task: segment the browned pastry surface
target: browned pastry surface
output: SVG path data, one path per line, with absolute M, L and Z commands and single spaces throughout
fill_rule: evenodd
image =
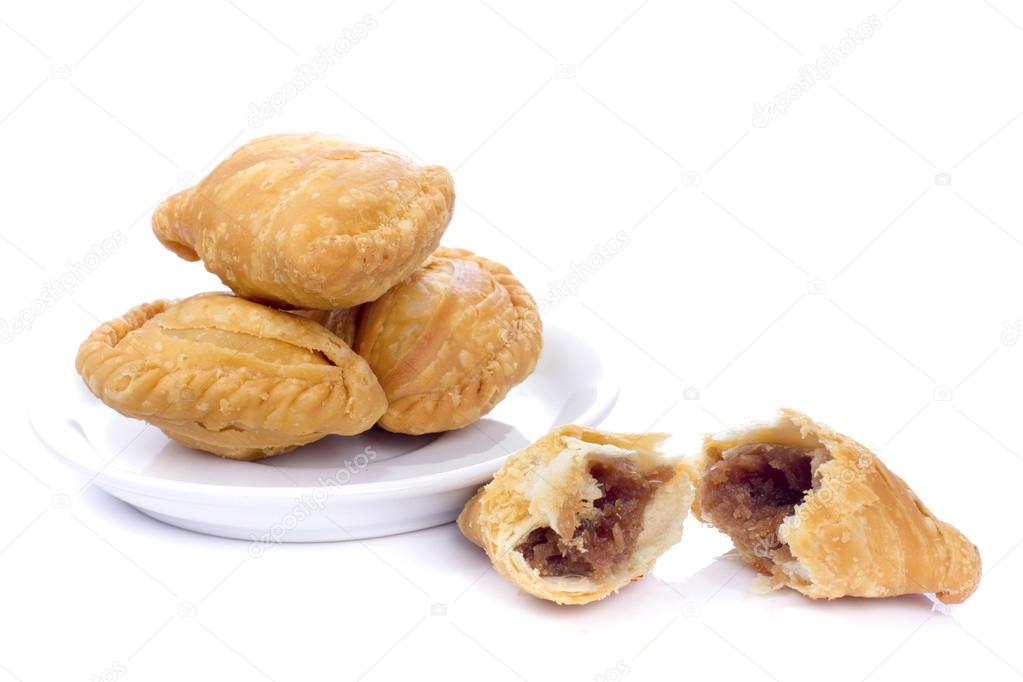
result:
M 286 451 L 329 434 L 353 435 L 370 428 L 387 407 L 384 394 L 368 365 L 337 337 L 315 322 L 228 295 L 211 292 L 175 302 L 162 300 L 138 306 L 119 318 L 100 326 L 81 344 L 75 366 L 89 388 L 102 401 L 124 415 L 148 421 L 187 446 L 236 459 L 257 459 Z
M 683 460 L 667 458 L 658 451 L 665 434 L 617 434 L 567 424 L 511 456 L 489 484 L 479 490 L 460 513 L 457 524 L 467 538 L 484 548 L 499 573 L 530 594 L 562 604 L 583 604 L 606 597 L 649 571 L 658 557 L 681 538 L 683 522 L 692 499 L 691 471 Z
M 343 308 L 332 310 L 293 310 L 289 312 L 318 322 L 340 338 L 344 343 L 350 347 L 354 346 L 355 338 L 359 316 L 360 306 L 349 308 Z
M 462 428 L 486 414 L 535 368 L 542 346 L 542 325 L 532 297 L 506 267 L 465 250 L 441 247 L 420 269 L 376 301 L 365 305 L 361 311 L 354 349 L 369 362 L 386 394 L 390 406 L 380 421 L 381 427 L 399 433 L 418 434 Z
M 348 307 L 375 299 L 417 269 L 436 247 L 451 218 L 454 202 L 453 179 L 445 169 L 434 166 L 422 167 L 396 153 L 319 134 L 291 134 L 262 137 L 243 145 L 195 186 L 166 199 L 155 210 L 152 221 L 155 234 L 166 247 L 188 261 L 202 259 L 206 268 L 242 297 L 300 308 L 329 309 Z
M 777 421 L 706 438 L 699 468 L 703 471 L 693 508 L 696 515 L 730 535 L 742 558 L 766 575 L 769 588 L 789 587 L 813 598 L 835 598 L 844 596 L 881 597 L 913 593 L 933 593 L 945 603 L 963 602 L 976 588 L 981 574 L 980 556 L 975 546 L 957 529 L 935 517 L 903 480 L 890 471 L 871 450 L 793 410 L 783 410 Z

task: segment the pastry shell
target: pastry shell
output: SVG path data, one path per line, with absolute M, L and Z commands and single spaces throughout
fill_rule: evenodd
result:
M 186 260 L 199 260 L 239 296 L 285 306 L 319 309 L 345 308 L 377 298 L 416 269 L 436 247 L 451 218 L 454 201 L 453 179 L 446 169 L 435 166 L 422 167 L 396 153 L 319 134 L 291 134 L 262 137 L 243 145 L 195 186 L 166 199 L 155 210 L 152 221 L 154 233 L 167 248 Z
M 387 407 L 384 394 L 368 365 L 337 337 L 315 322 L 226 294 L 206 293 L 176 302 L 164 300 L 140 305 L 119 318 L 100 326 L 80 346 L 75 366 L 90 390 L 110 407 L 127 416 L 148 421 L 184 445 L 234 459 L 252 460 L 281 453 L 329 434 L 352 435 L 370 428 Z
M 328 311 L 324 310 L 293 310 L 288 312 L 316 321 L 341 339 L 349 348 L 354 346 L 355 338 L 361 306 L 356 306 L 351 308 L 342 308 Z
M 786 586 L 813 598 L 831 599 L 845 596 L 884 597 L 916 593 L 933 593 L 944 603 L 960 603 L 974 592 L 981 576 L 981 560 L 977 549 L 959 530 L 935 517 L 903 480 L 889 470 L 870 449 L 798 412 L 785 409 L 774 422 L 707 437 L 697 467 L 702 472 L 718 460 L 727 449 L 746 444 L 764 443 L 826 450 L 827 459 L 814 467 L 812 487 L 777 530 L 778 539 L 787 546 L 793 560 L 781 563 L 736 545 L 743 559 L 767 576 L 764 586 L 774 589 Z M 694 515 L 706 521 L 701 504 L 705 494 L 705 479 L 701 479 L 693 506 Z
M 419 434 L 456 429 L 471 424 L 490 411 L 517 384 L 524 380 L 535 368 L 542 346 L 542 324 L 533 298 L 506 267 L 462 249 L 440 248 L 420 269 L 375 302 L 362 306 L 354 349 L 366 359 L 378 377 L 388 399 L 389 406 L 379 425 L 392 432 Z
M 575 425 L 561 426 L 531 445 L 511 455 L 492 480 L 467 503 L 457 520 L 460 530 L 471 541 L 485 550 L 497 572 L 530 594 L 561 604 L 583 604 L 604 598 L 647 573 L 660 555 L 681 539 L 682 526 L 693 498 L 691 465 L 679 458 L 668 459 L 658 451 L 666 434 L 623 434 L 606 432 Z M 674 468 L 674 476 L 659 487 L 642 511 L 642 529 L 630 554 L 608 575 L 599 580 L 585 576 L 544 576 L 530 564 L 517 548 L 536 528 L 551 527 L 563 538 L 569 538 L 601 492 L 587 468 L 593 458 L 626 458 L 642 472 L 664 465 Z

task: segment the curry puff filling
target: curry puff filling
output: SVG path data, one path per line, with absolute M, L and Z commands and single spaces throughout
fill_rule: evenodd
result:
M 770 562 L 781 563 L 792 561 L 792 557 L 778 530 L 786 518 L 792 516 L 808 491 L 812 489 L 817 468 L 831 456 L 823 447 L 810 448 L 766 443 L 753 443 L 735 446 L 721 453 L 720 458 L 705 469 L 701 504 L 705 517 L 716 527 L 730 536 L 737 548 Z
M 563 538 L 552 528 L 545 526 L 531 531 L 516 548 L 530 565 L 543 576 L 569 576 L 586 577 L 599 581 L 612 574 L 623 560 L 632 555 L 643 527 L 644 511 L 659 487 L 677 476 L 676 468 L 665 465 L 660 465 L 642 473 L 634 463 L 623 457 L 591 458 L 588 471 L 603 494 L 593 502 L 593 507 L 581 520 L 571 538 Z

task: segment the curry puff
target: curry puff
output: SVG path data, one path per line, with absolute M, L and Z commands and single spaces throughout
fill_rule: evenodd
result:
M 169 197 L 155 209 L 151 225 L 162 244 L 185 260 L 199 260 L 239 296 L 282 306 L 331 310 L 374 300 L 414 271 L 436 247 L 450 220 L 454 202 L 453 179 L 446 169 L 436 166 L 421 166 L 396 153 L 320 134 L 286 134 L 259 138 L 240 147 L 195 186 Z
M 813 598 L 884 597 L 915 593 L 933 593 L 944 603 L 960 603 L 973 593 L 982 574 L 978 549 L 957 529 L 935 517 L 903 480 L 890 471 L 871 450 L 795 411 L 783 410 L 776 421 L 706 438 L 699 466 L 702 473 L 693 509 L 696 516 L 729 535 L 743 559 L 763 574 L 767 588 L 789 587 Z
M 688 465 L 680 458 L 669 458 L 657 451 L 666 434 L 616 434 L 573 425 L 563 426 L 510 457 L 491 482 L 476 493 L 458 517 L 458 526 L 466 537 L 484 549 L 498 572 L 528 593 L 561 604 L 583 604 L 603 598 L 645 575 L 660 555 L 681 539 L 683 521 L 694 495 Z
M 542 346 L 542 325 L 533 298 L 506 267 L 462 249 L 441 248 L 410 277 L 377 300 L 360 308 L 354 347 L 376 373 L 390 405 L 378 424 L 391 432 L 421 434 L 462 428 L 480 419 L 535 369 Z
M 75 366 L 90 390 L 107 405 L 129 417 L 146 420 L 183 445 L 234 459 L 253 460 L 287 451 L 330 434 L 353 435 L 369 429 L 386 409 L 385 395 L 368 365 L 336 336 L 317 322 L 225 294 L 202 294 L 177 302 L 162 300 L 138 306 L 117 319 L 100 326 L 81 344 Z

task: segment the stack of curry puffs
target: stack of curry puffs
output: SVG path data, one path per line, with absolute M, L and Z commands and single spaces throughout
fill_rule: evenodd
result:
M 255 140 L 236 151 L 199 184 L 164 201 L 153 214 L 153 232 L 166 247 L 186 260 L 200 260 L 236 294 L 204 293 L 184 300 L 145 303 L 95 330 L 80 347 L 76 367 L 93 394 L 122 414 L 148 421 L 185 446 L 236 459 L 252 460 L 284 452 L 331 434 L 352 435 L 378 425 L 395 433 L 420 434 L 466 427 L 489 411 L 534 369 L 542 346 L 541 324 L 533 299 L 506 267 L 464 250 L 438 247 L 454 208 L 453 178 L 441 167 L 420 167 L 399 154 L 320 135 L 278 135 Z M 906 484 L 865 447 L 798 412 L 785 410 L 774 421 L 707 438 L 698 458 L 669 457 L 660 451 L 665 434 L 620 434 L 567 424 L 515 454 L 466 505 L 457 522 L 465 537 L 484 548 L 499 573 L 533 595 L 563 604 L 581 604 L 604 598 L 650 571 L 658 557 L 679 540 L 688 511 L 730 536 L 740 556 L 762 574 L 765 589 L 791 588 L 811 598 L 874 597 L 930 592 L 946 603 L 963 602 L 976 588 L 982 571 L 978 551 L 959 530 L 935 517 Z
M 162 244 L 185 260 L 200 260 L 236 294 L 204 293 L 179 301 L 162 300 L 140 305 L 94 331 L 80 346 L 75 366 L 90 390 L 106 404 L 126 416 L 148 421 L 185 446 L 236 459 L 251 460 L 282 453 L 330 434 L 353 435 L 377 425 L 397 433 L 422 434 L 466 427 L 488 412 L 534 370 L 542 345 L 541 322 L 532 297 L 506 267 L 465 250 L 438 247 L 455 205 L 453 179 L 443 167 L 422 167 L 396 153 L 318 134 L 266 136 L 242 146 L 195 186 L 166 199 L 153 213 L 153 230 Z

